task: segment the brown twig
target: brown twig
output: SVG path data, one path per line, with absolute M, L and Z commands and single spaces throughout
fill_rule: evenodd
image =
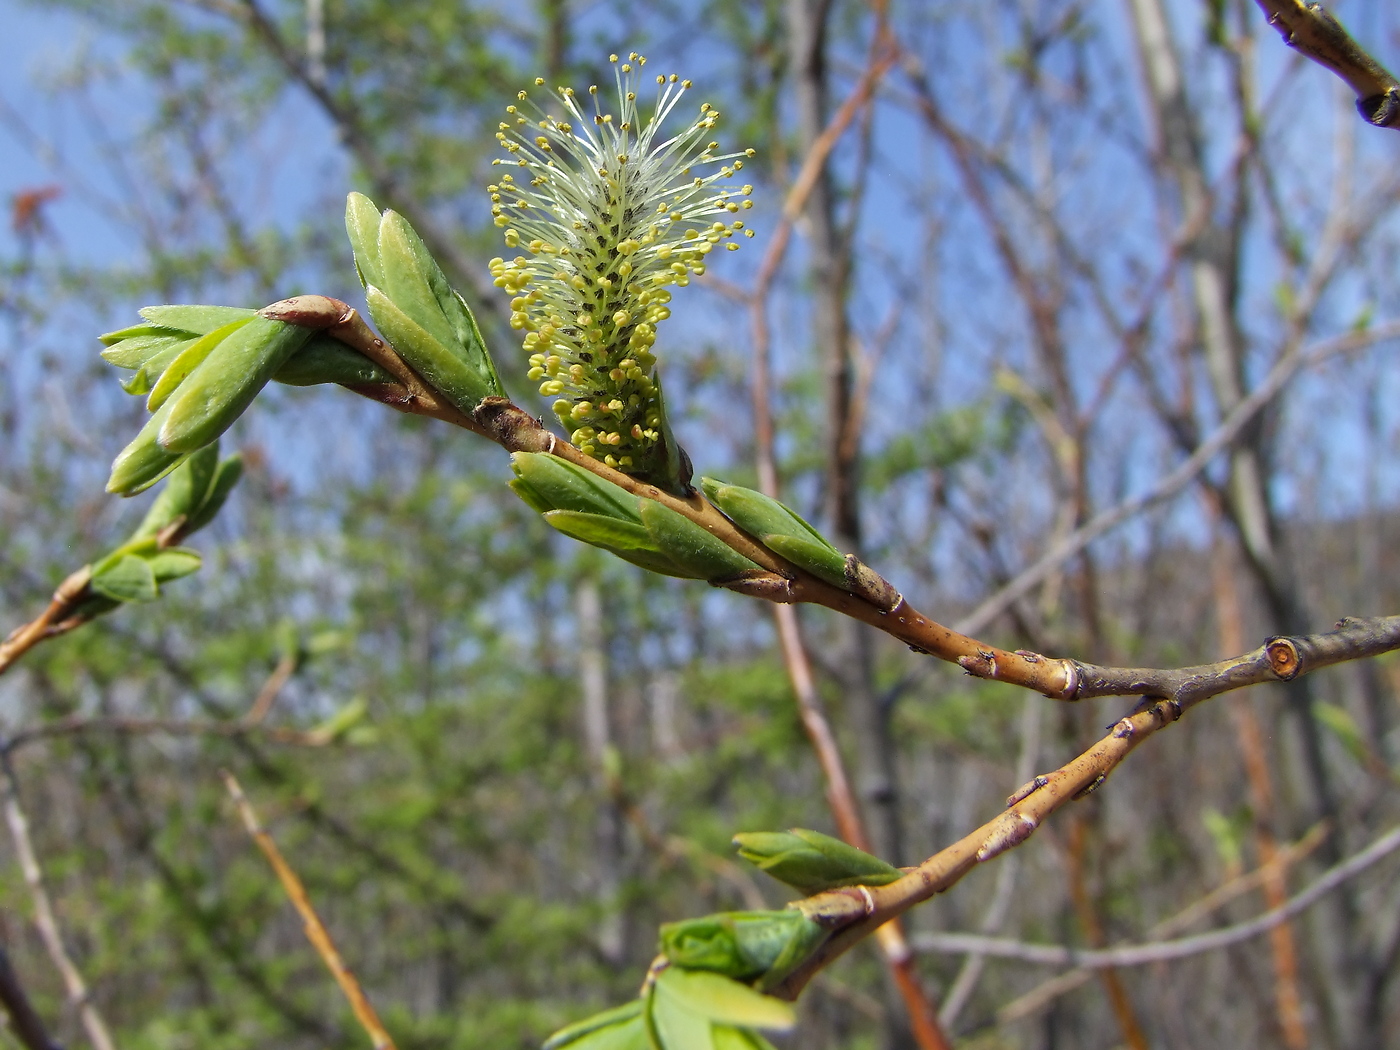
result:
M 87 565 L 69 575 L 56 590 L 48 606 L 41 615 L 12 632 L 0 645 L 0 674 L 4 673 L 20 658 L 37 644 L 72 628 L 60 626 L 71 620 L 73 612 L 90 594 L 91 568 Z
M 346 997 L 357 1020 L 369 1036 L 375 1050 L 395 1050 L 395 1044 L 383 1026 L 356 978 L 345 964 L 307 895 L 303 883 L 286 861 L 268 832 L 262 827 L 254 810 L 235 777 L 227 771 L 223 771 L 222 776 L 247 830 L 272 867 L 293 905 L 302 919 L 307 937 L 335 979 Z
M 20 867 L 34 906 L 34 921 L 43 942 L 64 983 L 70 1005 L 75 1008 L 94 1050 L 116 1050 L 105 1022 L 82 975 L 66 949 L 29 830 L 29 822 L 19 800 L 18 783 L 8 754 L 0 753 L 0 796 Z
M 1162 940 L 1188 927 L 1225 904 L 1283 874 L 1287 869 L 1315 851 L 1326 837 L 1328 826 L 1320 823 L 1309 830 L 1301 839 L 1274 855 L 1273 859 L 1250 872 L 1234 877 L 1179 912 L 1147 931 L 1147 941 Z M 1052 1000 L 1085 984 L 1093 978 L 1093 970 L 1081 966 L 1046 981 L 1001 1007 L 997 1013 L 998 1024 L 1009 1024 L 1032 1014 L 1048 1005 Z M 921 939 L 920 951 L 928 947 Z
M 1094 790 L 1145 739 L 1180 718 L 1186 711 L 1218 694 L 1262 682 L 1286 681 L 1339 662 L 1363 658 L 1400 648 L 1400 617 L 1344 619 L 1333 632 L 1294 638 L 1274 638 L 1250 654 L 1201 667 L 1168 671 L 1085 668 L 1084 695 L 1144 695 L 1137 711 L 1117 721 L 1107 735 L 1069 763 L 1024 785 L 1009 798 L 1007 810 L 887 886 L 830 891 L 799 903 L 803 910 L 837 929 L 830 939 L 783 982 L 777 993 L 794 999 L 812 975 L 891 918 L 951 887 L 973 868 L 1026 841 L 1053 812 Z
M 1327 895 L 1400 848 L 1400 828 L 1395 828 L 1346 860 L 1333 867 L 1293 897 L 1249 920 L 1193 936 L 1103 949 L 1079 949 L 968 934 L 931 932 L 917 937 L 915 943 L 919 951 L 968 952 L 1044 965 L 1073 965 L 1090 971 L 1167 962 L 1221 949 L 1258 937 L 1299 915 Z
M 1279 31 L 1285 42 L 1299 53 L 1332 71 L 1347 83 L 1357 96 L 1357 109 L 1367 122 L 1379 127 L 1400 127 L 1400 82 L 1352 38 L 1341 24 L 1319 3 L 1308 3 L 1303 0 L 1256 0 L 1269 22 Z

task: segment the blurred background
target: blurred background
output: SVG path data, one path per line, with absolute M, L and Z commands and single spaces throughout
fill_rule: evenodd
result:
M 1269 634 L 1326 629 L 1337 617 L 1400 611 L 1396 340 L 1400 333 L 1400 137 L 1362 124 L 1341 82 L 1289 53 L 1248 0 L 888 0 L 587 0 L 200 0 L 0 3 L 0 594 L 4 631 L 39 613 L 56 582 L 131 530 L 147 502 L 104 495 L 107 467 L 144 415 L 97 354 L 96 334 L 128 325 L 148 302 L 255 305 L 310 291 L 363 303 L 340 220 L 350 189 L 406 213 L 475 308 L 513 396 L 543 413 L 485 263 L 503 250 L 485 192 L 502 108 L 537 75 L 562 85 L 611 84 L 608 53 L 639 51 L 721 110 L 724 148 L 755 147 L 753 239 L 681 294 L 656 346 L 679 433 L 700 474 L 755 484 L 757 376 L 785 498 L 945 623 L 970 623 L 990 641 L 1104 663 L 1178 666 L 1245 651 Z M 267 726 L 309 728 L 363 703 L 367 714 L 332 745 L 82 728 L 23 746 L 13 757 L 66 935 L 123 1050 L 353 1046 L 363 1038 L 226 802 L 217 769 L 232 768 L 259 806 L 402 1048 L 528 1048 L 568 1021 L 634 995 L 662 922 L 728 908 L 779 906 L 790 895 L 732 858 L 735 831 L 832 825 L 764 604 L 645 573 L 558 537 L 506 489 L 506 457 L 473 436 L 385 411 L 340 389 L 274 389 L 225 439 L 251 466 L 228 511 L 199 540 L 206 568 L 151 607 L 131 607 L 38 651 L 0 682 L 5 733 L 66 717 L 231 718 L 270 703 Z M 1397 821 L 1400 661 L 1382 659 L 1216 699 L 1139 751 L 1110 782 L 1019 849 L 910 915 L 909 931 L 965 931 L 1078 946 L 1134 942 L 1237 922 L 1273 906 Z M 1290 924 L 1221 952 L 1090 975 L 927 951 L 918 970 L 961 1047 L 1400 1047 L 1400 905 L 1394 860 L 1354 880 Z M 1120 700 L 1068 706 L 968 677 L 816 609 L 802 621 L 879 853 L 911 865 L 993 816 L 1016 785 L 1086 748 L 1128 706 Z M 812 984 L 786 1047 L 859 1050 L 913 1045 L 877 954 L 865 946 Z M 1053 544 L 1165 478 L 1253 392 L 1290 379 L 1211 467 L 1025 587 L 1007 588 Z M 19 867 L 0 847 L 0 941 L 67 1043 L 84 1038 L 32 926 Z M 1400 15 L 1379 0 L 1348 0 L 1337 12 L 1382 62 L 1400 55 Z M 832 121 L 841 134 L 791 223 L 783 200 Z

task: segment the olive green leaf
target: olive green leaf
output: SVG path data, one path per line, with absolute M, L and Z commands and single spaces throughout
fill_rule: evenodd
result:
M 641 517 L 656 546 L 682 568 L 699 577 L 714 582 L 736 579 L 748 574 L 762 571 L 759 566 L 734 550 L 702 527 L 669 508 L 650 500 L 638 499 Z
M 550 509 L 567 510 L 602 515 L 640 525 L 642 521 L 636 497 L 620 487 L 583 468 L 550 454 L 517 452 L 511 455 L 512 467 L 519 481 Z M 514 486 L 519 493 L 522 487 Z
M 183 349 L 168 361 L 164 362 L 151 390 L 147 403 L 147 409 L 152 412 L 159 408 L 185 379 L 195 370 L 226 337 L 250 322 L 251 317 L 234 321 L 213 330 L 188 343 L 183 344 Z M 140 375 L 147 375 L 154 360 L 142 368 Z
M 91 590 L 97 594 L 119 602 L 146 601 L 154 600 L 158 594 L 157 584 L 151 563 L 144 558 L 133 554 L 114 554 L 94 567 L 90 583 Z
M 318 332 L 276 372 L 273 380 L 285 385 L 302 387 L 325 384 L 334 384 L 349 387 L 390 384 L 395 382 L 394 377 L 363 355 L 335 339 Z
M 673 1000 L 689 1012 L 712 1021 L 752 1028 L 787 1030 L 795 1024 L 795 1013 L 791 1004 L 756 991 L 747 985 L 713 972 L 687 970 L 673 965 L 662 972 L 655 981 L 655 993 L 659 1000 Z
M 756 832 L 736 834 L 733 840 L 740 855 L 773 877 L 807 895 L 838 887 L 858 885 L 885 885 L 900 879 L 904 873 L 892 865 L 833 837 L 812 830 L 796 828 L 783 832 Z
M 192 452 L 216 439 L 237 419 L 276 372 L 313 334 L 310 328 L 257 316 L 223 339 L 184 381 L 165 406 L 171 412 L 159 431 L 158 440 L 166 450 L 177 453 Z
M 552 1035 L 543 1045 L 541 1050 L 585 1050 L 601 1050 L 611 1044 L 585 1041 L 585 1037 L 606 1032 L 631 1030 L 642 1039 L 637 1045 L 642 1050 L 646 1047 L 644 1027 L 641 1020 L 644 1004 L 640 997 L 620 1006 L 604 1011 L 560 1030 Z M 620 1041 L 616 1048 L 623 1050 L 629 1045 Z
M 758 491 L 740 486 L 726 484 L 710 478 L 703 478 L 701 484 L 706 497 L 740 527 L 785 559 L 832 585 L 848 590 L 845 556 L 799 515 L 780 502 Z

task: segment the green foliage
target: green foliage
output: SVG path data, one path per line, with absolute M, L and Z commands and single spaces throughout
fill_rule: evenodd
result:
M 808 895 L 843 886 L 868 885 L 885 885 L 902 877 L 904 873 L 895 867 L 838 839 L 807 829 L 795 828 L 785 832 L 753 832 L 736 834 L 733 841 L 740 855 L 774 878 Z

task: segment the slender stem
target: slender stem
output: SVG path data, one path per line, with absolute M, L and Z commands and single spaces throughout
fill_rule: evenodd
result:
M 238 809 L 244 825 L 272 867 L 293 905 L 302 919 L 306 935 L 344 993 L 358 1022 L 370 1037 L 374 1050 L 395 1050 L 395 1044 L 383 1026 L 355 976 L 345 964 L 328 932 L 312 905 L 301 880 L 286 861 L 270 835 L 261 825 L 255 811 L 233 775 L 225 770 L 223 776 L 227 789 Z
M 1250 654 L 1204 667 L 1165 672 L 1116 670 L 1104 676 L 1103 686 L 1115 695 L 1138 692 L 1146 695 L 1138 710 L 1115 723 L 1109 733 L 1086 751 L 1054 772 L 1036 777 L 1010 796 L 1007 810 L 887 886 L 835 890 L 798 902 L 803 911 L 836 928 L 832 937 L 784 981 L 776 993 L 794 999 L 813 975 L 891 918 L 951 887 L 972 869 L 1025 842 L 1053 812 L 1096 789 L 1138 744 L 1180 718 L 1187 710 L 1219 694 L 1264 681 L 1290 680 L 1342 661 L 1364 658 L 1400 648 L 1400 616 L 1366 620 L 1346 619 L 1333 632 L 1293 638 L 1274 638 Z
M 77 1010 L 83 1027 L 94 1050 L 115 1050 L 115 1046 L 103 1017 L 93 1001 L 87 984 L 65 947 L 29 830 L 29 823 L 18 794 L 19 786 L 8 754 L 0 751 L 0 803 L 3 807 L 23 876 L 30 892 L 35 912 L 34 920 L 44 944 L 64 983 L 70 1004 Z

